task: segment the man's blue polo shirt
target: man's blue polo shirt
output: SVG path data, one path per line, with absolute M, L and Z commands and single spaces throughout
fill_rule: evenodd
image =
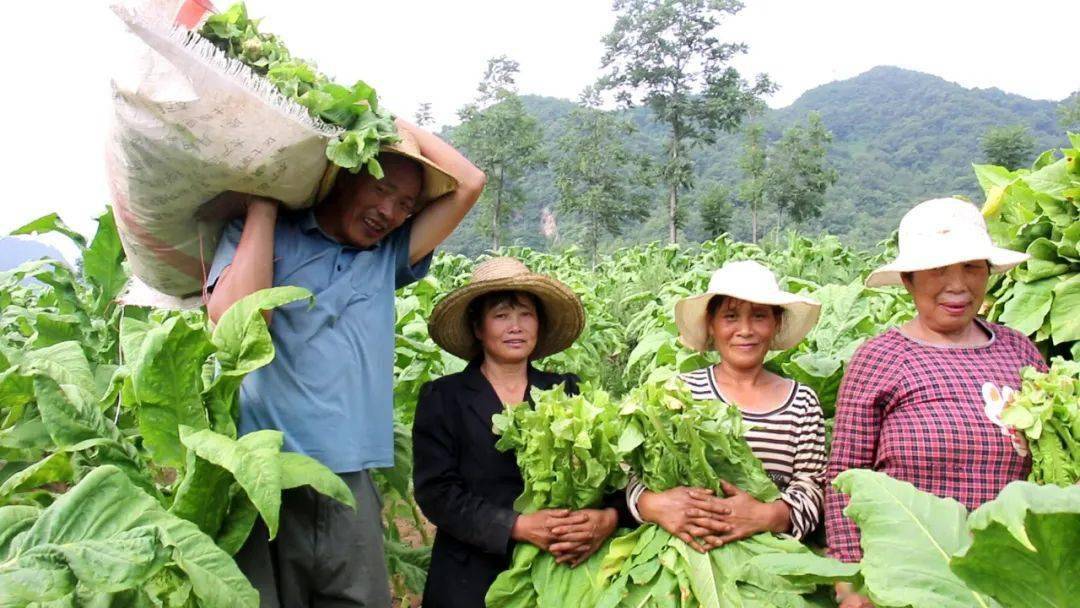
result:
M 274 310 L 270 331 L 276 352 L 272 363 L 246 376 L 240 390 L 240 434 L 271 428 L 284 432 L 284 449 L 309 455 L 338 473 L 393 466 L 393 384 L 395 337 L 395 290 L 424 277 L 430 265 L 431 255 L 416 265 L 409 265 L 410 220 L 368 251 L 342 245 L 323 233 L 311 211 L 280 215 L 275 229 L 273 286 L 303 286 L 315 295 L 315 307 L 309 310 L 307 302 L 298 302 Z M 223 233 L 206 283 L 213 287 L 223 269 L 232 262 L 243 228 L 243 219 L 232 222 Z

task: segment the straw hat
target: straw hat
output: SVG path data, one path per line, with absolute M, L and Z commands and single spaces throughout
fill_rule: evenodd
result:
M 381 146 L 381 154 L 391 153 L 406 157 L 420 164 L 423 172 L 422 189 L 418 201 L 417 209 L 421 208 L 428 203 L 458 188 L 457 180 L 443 169 L 422 155 L 417 141 L 414 135 L 408 131 L 399 129 L 398 134 L 401 139 L 398 143 Z M 333 163 L 329 163 L 320 184 L 316 200 L 321 201 L 329 194 L 341 168 Z
M 539 299 L 543 308 L 544 323 L 531 358 L 537 359 L 565 350 L 577 339 L 584 327 L 585 317 L 583 308 L 577 295 L 566 285 L 545 275 L 533 273 L 519 260 L 508 257 L 498 257 L 487 260 L 476 267 L 468 284 L 450 293 L 434 308 L 429 323 L 429 334 L 436 343 L 450 353 L 467 360 L 480 354 L 481 349 L 466 314 L 468 305 L 479 296 L 496 291 L 513 290 L 531 293 Z
M 984 218 L 974 204 L 953 198 L 931 199 L 916 205 L 903 216 L 899 227 L 899 254 L 894 261 L 875 270 L 866 280 L 866 286 L 902 285 L 901 273 L 937 268 L 974 260 L 987 260 L 991 266 L 991 272 L 997 273 L 1006 271 L 1027 260 L 1030 255 L 995 246 L 989 236 Z
M 726 263 L 712 275 L 706 293 L 679 301 L 675 307 L 675 321 L 680 333 L 680 341 L 688 347 L 700 352 L 706 351 L 710 345 L 707 314 L 708 303 L 713 297 L 721 295 L 759 304 L 780 306 L 784 309 L 780 328 L 770 344 L 770 350 L 785 350 L 798 344 L 816 324 L 820 311 L 820 303 L 810 298 L 780 290 L 773 272 L 756 261 L 737 261 Z

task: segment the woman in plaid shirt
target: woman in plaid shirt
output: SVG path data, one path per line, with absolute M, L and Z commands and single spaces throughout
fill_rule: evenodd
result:
M 990 272 L 1003 272 L 1025 261 L 1026 254 L 997 248 L 991 242 L 982 217 L 973 204 L 955 199 L 936 199 L 919 204 L 905 215 L 899 227 L 899 258 L 869 275 L 867 286 L 902 284 L 915 300 L 916 318 L 867 342 L 852 356 L 839 392 L 832 448 L 827 473 L 829 481 L 846 469 L 863 468 L 880 471 L 935 495 L 953 498 L 972 510 L 995 496 L 1008 482 L 1025 478 L 1031 465 L 1023 449 L 1002 433 L 985 411 L 982 394 L 985 385 L 1020 387 L 1022 367 L 1047 368 L 1039 352 L 1026 335 L 975 317 L 983 302 Z M 826 489 L 826 530 L 830 555 L 848 563 L 860 560 L 859 533 L 854 523 L 842 515 L 847 498 L 827 484 Z M 843 608 L 870 606 L 870 601 L 838 584 L 838 598 Z

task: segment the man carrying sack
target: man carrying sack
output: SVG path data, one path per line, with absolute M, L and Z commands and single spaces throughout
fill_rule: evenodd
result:
M 272 428 L 284 432 L 285 449 L 309 455 L 338 473 L 352 489 L 357 502 L 356 512 L 305 487 L 283 491 L 279 534 L 271 542 L 261 521 L 235 559 L 261 595 L 261 606 L 389 606 L 391 602 L 383 552 L 381 503 L 368 469 L 393 466 L 393 388 L 395 291 L 427 274 L 435 247 L 448 236 L 480 197 L 486 177 L 457 150 L 430 133 L 398 118 L 399 143 L 384 147 L 379 157 L 385 177 L 340 172 L 326 198 L 312 210 L 287 213 L 273 200 L 248 196 L 245 218 L 231 222 L 221 239 L 207 280 L 209 316 L 216 322 L 234 302 L 262 288 L 291 285 L 307 288 L 316 296 L 313 308 L 301 301 L 274 310 L 270 329 L 276 353 L 273 362 L 246 377 L 240 391 L 240 434 Z

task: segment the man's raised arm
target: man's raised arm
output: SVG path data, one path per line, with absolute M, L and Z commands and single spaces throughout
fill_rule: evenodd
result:
M 273 275 L 274 230 L 278 211 L 278 202 L 268 199 L 251 196 L 247 205 L 246 217 L 241 237 L 231 263 L 222 270 L 207 302 L 207 311 L 211 320 L 216 323 L 224 313 L 233 303 L 254 292 L 272 287 Z M 269 323 L 270 316 L 268 311 L 263 314 Z
M 454 148 L 433 134 L 398 117 L 396 124 L 398 129 L 408 131 L 416 138 L 421 154 L 443 169 L 457 180 L 459 188 L 433 201 L 417 214 L 411 230 L 409 251 L 410 263 L 417 263 L 430 253 L 451 234 L 480 197 L 486 182 L 486 175 Z

